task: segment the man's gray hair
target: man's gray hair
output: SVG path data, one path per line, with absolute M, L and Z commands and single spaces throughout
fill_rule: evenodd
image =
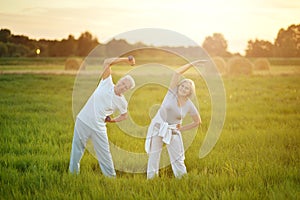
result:
M 126 75 L 119 80 L 121 80 L 125 79 L 129 80 L 129 81 L 131 85 L 130 89 L 133 89 L 135 86 L 135 82 L 133 78 L 131 77 L 133 76 L 127 75 Z

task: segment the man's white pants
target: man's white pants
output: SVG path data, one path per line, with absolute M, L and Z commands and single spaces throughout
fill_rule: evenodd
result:
M 170 160 L 173 172 L 176 178 L 180 178 L 183 175 L 187 173 L 185 164 L 184 163 L 184 149 L 181 136 L 177 134 L 176 135 L 172 135 L 171 143 L 167 145 L 167 149 L 170 157 Z M 151 140 L 151 144 L 148 161 L 147 174 L 147 179 L 150 179 L 156 177 L 154 176 L 158 176 L 159 168 L 160 157 L 163 145 L 162 137 L 158 136 L 153 136 Z
M 115 177 L 116 175 L 114 168 L 112 157 L 110 152 L 108 139 L 106 130 L 106 126 L 102 127 L 100 132 L 94 130 L 90 128 L 84 123 L 81 120 L 77 119 L 75 124 L 74 131 L 71 154 L 70 159 L 70 164 L 69 169 L 71 173 L 80 173 L 80 161 L 83 155 L 87 141 L 90 137 L 92 140 L 98 161 L 103 174 L 110 177 Z

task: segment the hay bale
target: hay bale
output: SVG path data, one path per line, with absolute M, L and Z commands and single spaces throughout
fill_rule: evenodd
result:
M 221 57 L 213 57 L 212 59 L 221 75 L 225 75 L 227 72 L 227 65 L 225 60 Z
M 230 75 L 251 75 L 253 72 L 253 65 L 247 58 L 241 57 L 234 57 L 230 59 L 229 59 L 228 63 L 228 67 L 229 71 L 228 71 Z
M 254 67 L 253 65 L 254 70 L 264 71 L 263 70 L 269 71 L 270 69 L 270 61 L 269 63 L 268 59 L 264 58 L 258 58 L 260 59 L 256 59 L 254 62 Z
M 75 58 L 68 58 L 65 63 L 65 70 L 79 70 L 80 68 L 84 70 L 85 68 L 85 66 L 82 60 L 83 59 Z

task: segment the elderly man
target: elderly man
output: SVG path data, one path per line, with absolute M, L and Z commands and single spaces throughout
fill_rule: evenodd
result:
M 103 174 L 109 177 L 115 177 L 116 175 L 111 154 L 107 135 L 106 122 L 118 122 L 127 119 L 127 108 L 128 104 L 123 94 L 125 92 L 135 86 L 135 82 L 131 76 L 127 75 L 123 77 L 115 84 L 113 83 L 111 73 L 111 66 L 118 63 L 124 62 L 134 66 L 136 60 L 131 56 L 128 57 L 114 58 L 109 58 L 104 61 L 102 78 L 99 84 L 77 116 L 74 129 L 74 133 L 71 152 L 69 169 L 71 173 L 79 173 L 80 169 L 80 161 L 83 155 L 87 141 L 90 137 L 93 143 L 98 161 Z M 107 116 L 111 115 L 115 110 L 119 110 L 120 114 L 117 118 L 111 119 Z

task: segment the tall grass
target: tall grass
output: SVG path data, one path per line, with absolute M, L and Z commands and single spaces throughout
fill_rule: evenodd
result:
M 68 168 L 74 124 L 72 114 L 72 93 L 74 80 L 74 76 L 30 75 L 0 75 L 0 153 L 0 199 L 300 199 L 300 193 L 300 128 L 299 124 L 300 118 L 299 100 L 300 96 L 300 84 L 298 76 L 271 76 L 259 77 L 253 76 L 245 78 L 233 77 L 225 77 L 224 81 L 227 95 L 227 113 L 223 131 L 218 143 L 210 154 L 202 160 L 198 158 L 199 152 L 210 118 L 210 108 L 209 97 L 205 88 L 198 87 L 197 98 L 201 107 L 201 113 L 203 124 L 192 144 L 186 153 L 186 164 L 189 175 L 179 180 L 174 178 L 170 166 L 160 170 L 160 177 L 149 181 L 144 173 L 134 174 L 117 171 L 117 179 L 110 179 L 103 176 L 96 160 L 90 153 L 86 152 L 81 162 L 81 175 L 75 176 L 68 173 Z M 143 141 L 132 142 L 130 137 L 116 137 L 110 132 L 120 132 L 114 124 L 109 124 L 109 138 L 114 142 L 119 143 L 122 148 L 132 149 L 132 145 L 137 144 L 136 151 L 143 152 Z M 143 92 L 136 94 L 137 102 L 140 98 L 161 100 L 165 92 L 151 91 L 151 87 L 145 87 Z M 148 113 L 144 112 L 135 112 L 133 117 L 140 125 L 145 125 L 149 122 Z M 137 104 L 137 110 L 144 111 L 147 104 Z M 200 80 L 197 85 L 202 84 Z

